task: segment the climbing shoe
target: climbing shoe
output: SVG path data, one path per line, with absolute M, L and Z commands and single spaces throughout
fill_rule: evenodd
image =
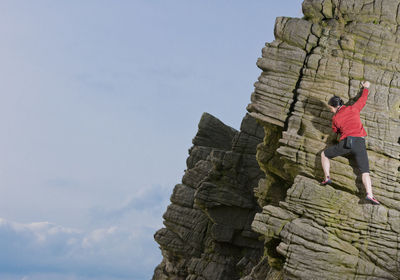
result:
M 379 205 L 380 203 L 376 200 L 377 199 L 372 196 L 367 195 L 366 198 L 366 200 L 370 201 L 371 203 L 375 205 Z
M 333 183 L 332 182 L 332 181 L 329 176 L 325 179 L 325 180 L 321 182 L 321 185 L 325 185 Z

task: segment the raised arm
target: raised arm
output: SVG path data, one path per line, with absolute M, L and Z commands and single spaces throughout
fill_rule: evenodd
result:
M 368 81 L 364 82 L 362 84 L 364 88 L 361 97 L 351 106 L 359 111 L 361 111 L 366 104 L 368 97 L 369 92 L 368 87 L 369 89 L 370 84 Z

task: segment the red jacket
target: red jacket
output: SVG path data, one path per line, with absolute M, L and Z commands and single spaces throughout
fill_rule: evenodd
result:
M 341 106 L 332 119 L 332 128 L 335 133 L 340 133 L 341 135 L 340 140 L 342 140 L 348 136 L 352 136 L 361 137 L 368 135 L 367 134 L 361 122 L 360 117 L 360 112 L 365 105 L 367 101 L 368 95 L 368 88 L 364 88 L 361 96 L 353 105 L 349 106 Z

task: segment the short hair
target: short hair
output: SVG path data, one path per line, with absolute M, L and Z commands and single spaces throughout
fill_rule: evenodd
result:
M 339 97 L 338 96 L 334 96 L 328 101 L 328 105 L 333 106 L 331 107 L 336 107 L 340 106 L 344 104 L 343 100 Z

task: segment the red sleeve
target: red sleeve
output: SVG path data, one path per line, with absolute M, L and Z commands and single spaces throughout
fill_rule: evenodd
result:
M 338 129 L 336 125 L 335 126 L 335 122 L 336 121 L 332 120 L 332 129 L 334 133 L 338 133 Z
M 359 111 L 361 111 L 366 104 L 368 96 L 369 90 L 366 88 L 364 88 L 361 97 L 351 106 L 354 108 L 355 108 Z

